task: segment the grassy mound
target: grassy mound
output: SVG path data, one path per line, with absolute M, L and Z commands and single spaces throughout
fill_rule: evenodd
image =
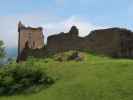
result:
M 83 61 L 79 62 L 73 60 L 71 61 L 66 61 L 62 62 L 56 61 L 55 60 L 51 58 L 43 59 L 30 59 L 26 62 L 26 66 L 28 63 L 32 63 L 32 66 L 39 66 L 45 69 L 49 76 L 53 76 L 54 79 L 59 78 L 59 80 L 54 84 L 50 87 L 39 92 L 35 94 L 27 95 L 19 95 L 8 97 L 9 96 L 0 97 L 0 100 L 133 100 L 133 72 L 133 60 L 121 59 L 114 59 L 105 57 L 101 57 L 86 53 Z

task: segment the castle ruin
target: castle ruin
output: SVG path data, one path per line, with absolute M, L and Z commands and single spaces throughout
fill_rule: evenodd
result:
M 45 56 L 49 53 L 54 53 L 67 51 L 72 50 L 88 50 L 94 52 L 98 54 L 107 55 L 107 56 L 116 57 L 133 58 L 133 32 L 129 30 L 121 28 L 112 28 L 96 30 L 90 32 L 90 34 L 85 37 L 79 37 L 79 31 L 76 26 L 72 26 L 72 27 L 68 33 L 61 32 L 60 34 L 53 35 L 48 37 L 47 42 L 44 49 L 40 49 L 44 47 L 44 41 L 43 30 L 40 26 L 39 28 L 26 27 L 20 22 L 19 21 L 18 30 L 19 34 L 18 45 L 18 60 L 26 60 L 26 59 L 29 54 L 29 51 L 27 54 L 27 47 L 36 51 L 37 52 L 38 52 L 37 54 L 34 52 L 35 53 L 34 55 L 38 55 L 39 52 L 42 55 L 40 56 Z
M 18 61 L 21 57 L 21 54 L 25 47 L 26 48 L 27 47 L 31 49 L 39 49 L 44 47 L 44 43 L 43 28 L 41 27 L 35 28 L 31 27 L 27 27 L 25 26 L 20 22 L 19 21 L 18 28 L 18 34 L 19 32 L 18 39 Z
M 88 50 L 94 52 L 98 54 L 111 56 L 112 57 L 116 57 L 133 58 L 133 32 L 129 30 L 121 28 L 112 28 L 96 30 L 92 31 L 88 36 L 84 37 L 79 37 L 78 34 L 79 34 L 78 30 L 74 25 L 68 33 L 63 33 L 63 32 L 57 35 L 49 36 L 47 40 L 47 47 L 48 51 L 53 52 L 61 52 L 71 50 Z

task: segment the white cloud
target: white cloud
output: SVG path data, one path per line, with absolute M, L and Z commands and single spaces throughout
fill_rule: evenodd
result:
M 17 26 L 17 25 L 20 19 L 24 24 L 29 25 L 36 27 L 41 26 L 44 24 L 42 23 L 47 23 L 52 21 L 55 20 L 60 20 L 55 16 L 54 18 L 53 15 L 49 14 L 50 13 L 45 14 L 37 13 L 33 13 L 31 14 L 32 13 L 28 14 L 15 15 L 7 16 L 0 16 L 0 40 L 3 40 L 5 44 L 6 47 L 13 47 L 17 46 L 18 37 Z
M 16 28 L 17 26 L 15 22 L 17 21 L 13 18 L 4 17 L 0 17 L 0 40 L 3 40 L 5 44 L 5 46 L 16 46 L 17 44 L 17 39 L 16 41 L 17 37 L 17 33 L 16 35 L 17 31 Z
M 23 20 L 21 21 L 25 23 L 24 24 L 33 26 L 35 27 L 42 26 L 44 29 L 45 42 L 46 42 L 46 38 L 50 35 L 55 34 L 62 32 L 68 32 L 73 25 L 77 26 L 79 30 L 80 34 L 78 35 L 83 36 L 85 36 L 92 30 L 99 28 L 102 28 L 97 26 L 96 26 L 91 23 L 86 21 L 79 17 L 73 16 L 65 19 L 61 19 L 55 16 L 56 17 L 52 16 L 54 17 L 48 17 L 48 15 L 43 15 L 39 14 L 41 15 L 31 14 L 33 15 L 26 15 L 20 16 L 22 15 L 16 16 L 12 16 L 0 17 L 0 40 L 4 40 L 5 44 L 5 46 L 10 47 L 18 46 L 17 45 L 18 35 L 17 28 L 17 24 L 19 20 Z
M 74 16 L 71 17 L 67 19 L 65 19 L 59 22 L 54 22 L 46 24 L 43 26 L 45 30 L 44 35 L 47 37 L 50 35 L 56 34 L 62 32 L 68 32 L 72 26 L 77 26 L 77 27 L 79 30 L 79 36 L 83 37 L 89 34 L 90 31 L 101 28 L 105 28 L 103 27 L 96 26 L 91 23 L 86 21 L 81 18 Z M 46 35 L 45 33 L 46 31 Z

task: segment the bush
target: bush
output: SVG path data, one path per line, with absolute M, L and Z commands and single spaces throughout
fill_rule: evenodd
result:
M 3 45 L 4 45 L 3 41 L 0 40 L 0 58 L 3 58 L 5 55 L 5 49 Z
M 18 93 L 24 93 L 33 87 L 43 86 L 48 87 L 48 86 L 53 84 L 54 82 L 54 80 L 50 77 L 42 70 L 38 68 L 36 68 L 25 66 L 19 67 L 21 66 L 16 66 L 14 67 L 4 67 L 0 69 L 0 95 L 12 95 Z M 31 91 L 29 92 L 31 92 L 35 91 L 33 90 Z

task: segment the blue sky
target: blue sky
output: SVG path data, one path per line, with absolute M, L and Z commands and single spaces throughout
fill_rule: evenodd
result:
M 133 0 L 0 0 L 0 39 L 4 40 L 6 46 L 11 46 L 9 47 L 16 46 L 17 44 L 17 24 L 20 19 L 23 23 L 27 25 L 36 26 L 40 26 L 44 27 L 44 36 L 46 37 L 49 35 L 51 35 L 61 31 L 68 31 L 71 26 L 73 25 L 77 25 L 80 30 L 80 35 L 83 36 L 87 35 L 91 30 L 99 28 L 114 27 L 124 27 L 133 30 Z

